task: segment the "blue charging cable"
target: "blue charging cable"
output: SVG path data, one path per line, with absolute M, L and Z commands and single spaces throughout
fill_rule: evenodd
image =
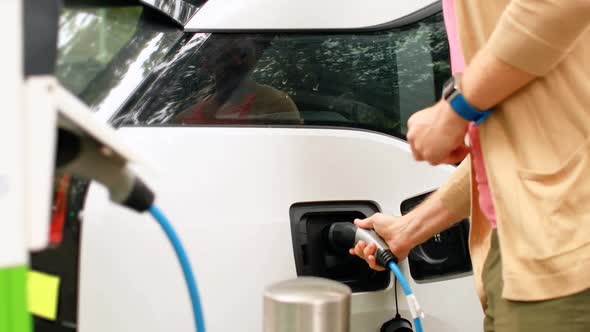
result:
M 180 240 L 169 221 L 161 211 L 154 205 L 152 205 L 149 210 L 150 213 L 159 224 L 168 238 L 174 249 L 182 269 L 189 292 L 196 329 L 197 332 L 205 332 L 205 324 L 200 299 L 195 278 L 189 260 Z
M 397 278 L 400 284 L 407 299 L 413 318 L 414 325 L 416 329 L 416 332 L 423 332 L 421 317 L 422 313 L 420 308 L 417 302 L 415 297 L 412 292 L 410 286 L 400 269 L 398 265 L 392 260 L 388 265 L 390 269 L 394 274 Z
M 165 233 L 173 247 L 177 256 L 182 269 L 189 292 L 192 305 L 194 319 L 197 332 L 205 332 L 204 319 L 200 299 L 194 274 L 186 253 L 181 242 L 169 221 L 161 211 L 153 204 L 149 210 L 150 213 L 159 224 Z M 409 284 L 396 263 L 393 260 L 389 262 L 388 266 L 397 278 L 406 296 L 412 315 L 416 332 L 423 332 L 421 317 L 422 313 L 417 301 L 411 290 Z

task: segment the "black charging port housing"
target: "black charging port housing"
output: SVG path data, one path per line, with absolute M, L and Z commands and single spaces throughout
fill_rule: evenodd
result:
M 380 211 L 374 202 L 318 202 L 316 203 L 299 203 L 292 206 L 290 210 L 292 238 L 295 259 L 298 276 L 313 276 L 326 278 L 341 282 L 349 286 L 353 292 L 359 292 L 376 291 L 386 289 L 390 283 L 390 275 L 388 271 L 378 272 L 373 270 L 360 258 L 350 255 L 347 249 L 331 247 L 326 235 L 330 225 L 336 222 L 352 222 L 357 218 L 365 218 Z
M 465 219 L 446 230 L 436 235 L 411 251 L 408 257 L 408 262 L 410 273 L 416 283 L 426 283 L 463 277 L 472 274 L 472 267 L 469 250 L 468 241 L 470 225 L 469 220 Z M 428 192 L 406 199 L 401 203 L 400 210 L 404 215 L 408 213 L 426 199 L 433 192 Z

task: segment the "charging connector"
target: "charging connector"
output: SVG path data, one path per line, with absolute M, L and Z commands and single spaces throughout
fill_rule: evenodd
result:
M 413 294 L 407 281 L 397 264 L 397 259 L 383 239 L 373 230 L 360 228 L 351 223 L 343 222 L 332 224 L 328 230 L 327 238 L 331 246 L 347 249 L 352 248 L 361 240 L 367 244 L 375 244 L 376 248 L 375 258 L 378 265 L 388 268 L 392 271 L 399 281 L 406 296 L 409 308 L 411 312 L 417 332 L 423 332 L 421 319 L 425 316 L 416 298 Z
M 140 178 L 127 168 L 127 161 L 117 156 L 106 146 L 87 136 L 81 136 L 74 132 L 60 127 L 58 130 L 57 143 L 56 168 L 58 174 L 71 174 L 100 182 L 109 190 L 110 199 L 115 203 L 125 206 L 138 212 L 147 212 L 152 205 L 155 197 L 153 193 Z
M 336 247 L 346 249 L 352 248 L 361 240 L 368 244 L 373 243 L 376 245 L 376 261 L 380 266 L 387 267 L 390 262 L 397 263 L 397 259 L 393 254 L 387 245 L 375 231 L 366 229 L 360 228 L 351 223 L 344 222 L 333 223 L 329 228 L 327 237 L 332 247 Z
M 149 211 L 167 236 L 176 254 L 186 282 L 191 302 L 196 331 L 205 332 L 205 324 L 195 277 L 187 254 L 179 238 L 171 224 L 164 215 L 154 204 L 155 196 L 151 189 L 137 176 L 128 168 L 126 160 L 116 155 L 110 148 L 87 136 L 81 136 L 74 132 L 61 127 L 58 131 L 58 149 L 56 159 L 56 171 L 61 174 L 70 174 L 92 180 L 96 180 L 108 189 L 111 201 L 141 213 Z

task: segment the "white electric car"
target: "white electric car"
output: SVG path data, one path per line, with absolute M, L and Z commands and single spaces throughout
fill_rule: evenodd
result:
M 449 50 L 439 1 L 267 0 L 153 0 L 145 1 L 103 1 L 80 5 L 81 1 L 67 1 L 60 23 L 58 74 L 62 82 L 96 110 L 96 116 L 115 125 L 128 146 L 144 157 L 147 162 L 137 168 L 156 191 L 158 205 L 166 212 L 187 248 L 201 294 L 207 327 L 210 332 L 262 331 L 262 290 L 278 281 L 309 275 L 339 280 L 353 288 L 351 332 L 377 332 L 395 313 L 393 278 L 388 272 L 374 273 L 360 259 L 328 247 L 322 234 L 328 225 L 380 212 L 396 215 L 403 214 L 443 183 L 453 170 L 451 166 L 434 167 L 414 161 L 405 138 L 405 123 L 411 114 L 437 101 L 443 83 L 450 75 Z M 186 331 L 194 330 L 189 300 L 180 268 L 168 241 L 148 215 L 139 215 L 109 203 L 105 188 L 92 184 L 85 198 L 80 253 L 77 328 L 79 332 Z M 481 331 L 482 312 L 474 290 L 467 241 L 469 223 L 465 221 L 420 245 L 401 266 L 425 312 L 424 330 L 431 332 Z M 401 316 L 410 318 L 399 289 Z

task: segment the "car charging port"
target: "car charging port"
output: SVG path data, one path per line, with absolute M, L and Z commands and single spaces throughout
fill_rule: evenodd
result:
M 298 276 L 313 276 L 331 279 L 341 282 L 349 286 L 355 292 L 361 292 L 382 290 L 387 288 L 390 282 L 390 272 L 377 272 L 369 268 L 363 260 L 349 254 L 347 249 L 332 245 L 328 237 L 330 226 L 335 223 L 342 222 L 352 222 L 357 218 L 365 218 L 379 211 L 372 202 L 330 202 L 328 203 L 305 203 L 292 206 L 291 211 L 291 226 L 294 252 Z

